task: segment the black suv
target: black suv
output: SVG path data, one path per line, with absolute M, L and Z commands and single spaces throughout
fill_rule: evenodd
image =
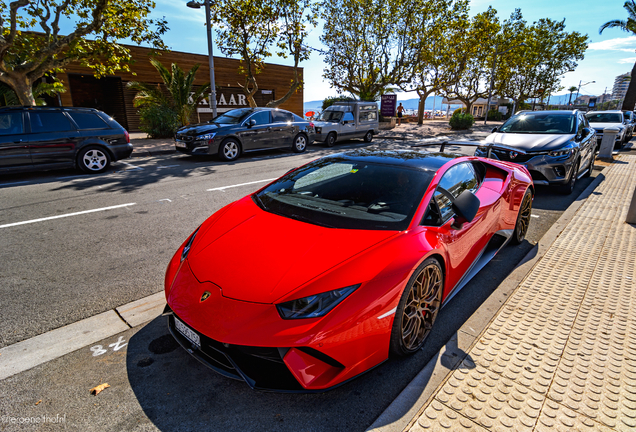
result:
M 133 151 L 128 132 L 110 116 L 96 109 L 71 107 L 12 107 L 0 107 L 0 174 L 30 171 L 78 167 L 87 173 L 99 173 L 105 171 L 112 161 L 128 158 Z

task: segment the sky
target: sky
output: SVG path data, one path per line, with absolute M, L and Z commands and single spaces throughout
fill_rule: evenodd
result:
M 623 6 L 625 0 L 607 0 L 601 1 L 583 0 L 534 0 L 530 2 L 523 2 L 516 0 L 472 0 L 470 4 L 471 15 L 484 11 L 491 5 L 497 10 L 500 21 L 509 17 L 515 8 L 520 8 L 527 22 L 531 23 L 541 18 L 550 18 L 556 20 L 565 19 L 566 31 L 576 31 L 588 35 L 589 43 L 584 60 L 580 61 L 576 70 L 563 75 L 562 84 L 565 88 L 582 85 L 580 94 L 599 95 L 606 89 L 610 94 L 616 75 L 630 72 L 636 60 L 636 35 L 631 35 L 618 29 L 606 29 L 601 36 L 598 29 L 603 23 L 615 19 L 626 20 L 627 13 Z M 165 43 L 173 50 L 207 55 L 207 46 L 204 9 L 191 9 L 186 6 L 186 0 L 156 0 L 156 9 L 151 13 L 153 17 L 165 17 L 170 29 L 163 37 Z M 328 96 L 334 96 L 338 93 L 322 77 L 324 67 L 323 58 L 317 51 L 313 51 L 309 60 L 301 63 L 304 70 L 304 102 L 323 99 Z M 324 48 L 319 39 L 323 29 L 320 26 L 312 30 L 305 45 L 319 49 Z M 274 56 L 268 59 L 267 62 L 292 65 L 291 61 Z M 398 100 L 417 98 L 416 93 L 398 93 Z M 215 43 L 213 48 L 215 56 L 223 56 Z M 560 94 L 568 93 L 565 89 Z

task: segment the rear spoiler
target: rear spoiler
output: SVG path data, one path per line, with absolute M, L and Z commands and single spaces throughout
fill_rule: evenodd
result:
M 487 158 L 492 158 L 492 150 L 496 149 L 516 152 L 520 154 L 526 154 L 525 151 L 512 147 L 500 144 L 488 143 L 481 141 L 472 141 L 450 140 L 443 140 L 445 141 L 425 143 L 414 145 L 417 147 L 439 146 L 439 152 L 444 152 L 447 146 L 465 146 L 476 147 L 487 152 Z

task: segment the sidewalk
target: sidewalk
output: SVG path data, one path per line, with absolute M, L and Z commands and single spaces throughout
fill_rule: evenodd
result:
M 465 354 L 405 429 L 415 432 L 426 430 L 605 431 L 634 431 L 636 426 L 636 226 L 624 222 L 636 184 L 636 156 L 622 154 L 601 174 L 605 180 L 592 192 L 545 254 L 519 284 L 483 331 L 466 350 Z

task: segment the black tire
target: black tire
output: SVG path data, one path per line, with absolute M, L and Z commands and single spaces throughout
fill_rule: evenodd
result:
M 368 143 L 372 141 L 373 137 L 373 131 L 368 131 L 365 135 L 363 139 L 364 141 Z
M 566 184 L 558 185 L 557 190 L 561 193 L 567 195 L 571 194 L 573 191 L 577 180 L 580 161 L 578 159 L 571 173 L 570 178 Z
M 81 149 L 77 157 L 77 165 L 83 172 L 96 174 L 104 172 L 109 167 L 111 160 L 110 154 L 103 147 L 97 146 L 88 146 Z
M 525 238 L 531 218 L 531 212 L 532 208 L 533 196 L 531 189 L 529 187 L 523 195 L 520 206 L 514 231 L 511 240 L 513 244 L 521 244 Z
M 231 138 L 224 140 L 219 148 L 219 156 L 222 160 L 227 161 L 234 161 L 240 156 L 241 152 L 241 148 L 240 143 L 236 140 Z
M 296 153 L 300 153 L 304 152 L 307 148 L 307 145 L 308 141 L 307 136 L 301 133 L 297 135 L 296 136 L 293 141 L 292 150 Z
M 430 332 L 441 307 L 441 299 L 444 282 L 444 273 L 438 261 L 434 258 L 428 258 L 418 267 L 409 280 L 399 302 L 393 322 L 390 344 L 390 355 L 403 356 L 412 354 L 421 348 Z
M 329 147 L 333 147 L 336 141 L 336 135 L 334 132 L 330 132 L 327 136 L 325 142 L 325 144 Z

